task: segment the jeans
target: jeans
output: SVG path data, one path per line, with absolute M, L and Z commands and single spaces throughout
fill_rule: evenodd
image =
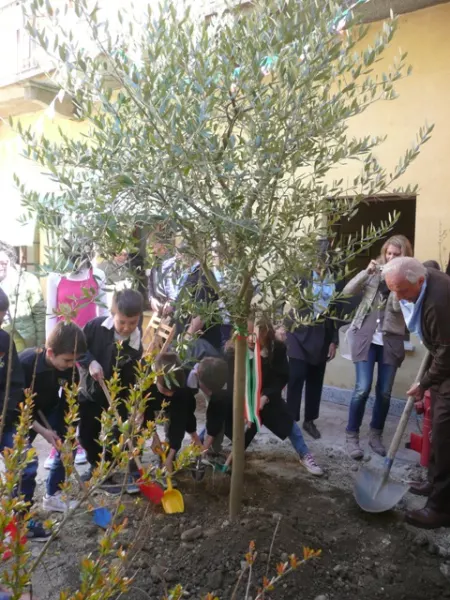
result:
M 60 491 L 60 486 L 65 480 L 65 469 L 61 459 L 60 453 L 56 453 L 55 457 L 46 482 L 46 492 L 48 496 L 52 496 Z M 48 422 L 52 429 L 57 432 L 61 439 L 64 439 L 65 435 L 64 418 L 63 413 L 64 405 L 57 407 L 55 410 L 46 416 Z M 35 439 L 36 433 L 32 431 L 30 436 L 31 442 Z
M 302 432 L 300 428 L 296 422 L 294 422 L 292 428 L 289 438 L 293 447 L 300 457 L 302 458 L 309 453 L 309 449 L 303 437 Z
M 382 431 L 384 427 L 385 421 L 389 410 L 390 404 L 391 393 L 397 369 L 398 368 L 392 365 L 383 364 L 383 346 L 374 344 L 371 344 L 367 361 L 360 361 L 355 363 L 356 375 L 356 383 L 350 405 L 348 424 L 346 430 L 350 433 L 358 433 L 363 420 L 366 403 L 372 387 L 375 363 L 378 363 L 378 372 L 376 388 L 376 397 L 374 405 L 370 427 L 375 430 Z
M 38 460 L 36 455 L 25 467 L 22 473 L 19 493 L 23 494 L 26 502 L 32 504 L 34 493 L 36 486 L 36 480 L 38 465 Z M 2 451 L 6 448 L 13 448 L 15 431 L 14 429 L 4 430 L 0 444 L 0 451 Z

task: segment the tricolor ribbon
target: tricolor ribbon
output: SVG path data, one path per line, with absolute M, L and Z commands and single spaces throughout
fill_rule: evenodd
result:
M 262 375 L 261 350 L 260 342 L 258 334 L 254 332 L 255 342 L 255 347 L 253 352 L 247 348 L 246 363 L 246 382 L 245 405 L 245 417 L 248 422 L 255 423 L 258 431 L 260 431 L 262 424 L 260 413 L 261 413 L 261 397 Z

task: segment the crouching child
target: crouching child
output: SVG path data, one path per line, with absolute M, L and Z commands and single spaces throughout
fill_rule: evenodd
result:
M 155 417 L 162 412 L 167 421 L 165 429 L 168 448 L 165 465 L 168 472 L 172 472 L 175 458 L 181 447 L 186 431 L 191 437 L 191 441 L 198 446 L 202 445 L 197 432 L 197 424 L 195 414 L 196 406 L 195 391 L 186 386 L 186 373 L 177 354 L 170 352 L 158 354 L 155 360 L 154 369 L 158 373 L 156 384 L 150 389 L 150 399 L 147 405 L 144 417 L 145 421 L 155 421 Z M 153 441 L 153 446 L 156 450 L 162 445 L 156 432 Z
M 65 469 L 58 448 L 61 442 L 65 439 L 66 431 L 65 415 L 67 408 L 64 386 L 77 384 L 79 379 L 76 361 L 86 350 L 85 337 L 82 330 L 74 323 L 59 322 L 54 328 L 47 339 L 44 347 L 29 348 L 19 354 L 19 360 L 23 371 L 25 388 L 31 389 L 34 395 L 34 420 L 30 434 L 30 444 L 39 434 L 57 450 L 46 483 L 46 493 L 43 498 L 43 509 L 50 512 L 64 512 L 76 506 L 74 502 L 70 502 L 61 495 L 61 485 L 65 480 Z M 40 413 L 44 415 L 46 420 L 52 429 L 47 429 L 45 425 L 41 420 Z M 34 493 L 35 479 L 28 493 Z

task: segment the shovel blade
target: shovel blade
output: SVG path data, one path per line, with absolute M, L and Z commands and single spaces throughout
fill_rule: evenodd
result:
M 98 507 L 94 509 L 93 520 L 96 525 L 103 529 L 107 529 L 110 524 L 111 524 L 112 520 L 112 515 L 109 510 L 103 507 Z
M 373 513 L 380 513 L 388 511 L 394 508 L 407 492 L 409 488 L 403 484 L 388 479 L 383 485 L 383 473 L 376 473 L 368 469 L 361 469 L 356 478 L 354 486 L 354 496 L 356 501 L 360 508 L 366 512 Z
M 163 497 L 161 501 L 163 508 L 166 514 L 184 513 L 184 502 L 182 494 L 177 490 L 171 490 L 166 490 Z

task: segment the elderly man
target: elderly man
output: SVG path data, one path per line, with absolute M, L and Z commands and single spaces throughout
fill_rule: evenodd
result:
M 442 527 L 450 527 L 450 314 L 450 277 L 434 269 L 426 269 L 418 260 L 411 258 L 396 258 L 383 268 L 383 272 L 387 286 L 397 295 L 409 330 L 418 335 L 432 356 L 429 367 L 420 382 L 414 384 L 407 392 L 418 400 L 422 398 L 426 390 L 431 388 L 433 392 L 432 448 L 434 462 L 429 489 L 423 486 L 423 495 L 430 495 L 426 505 L 422 510 L 409 511 L 406 518 L 409 523 L 422 528 L 432 529 Z

